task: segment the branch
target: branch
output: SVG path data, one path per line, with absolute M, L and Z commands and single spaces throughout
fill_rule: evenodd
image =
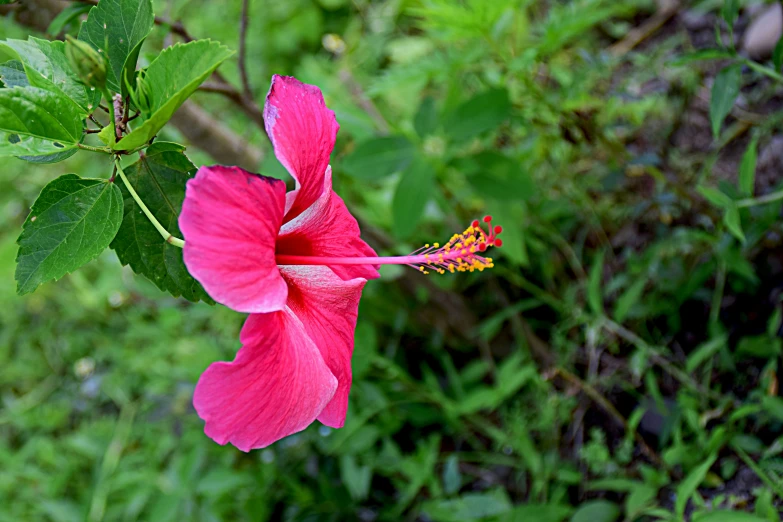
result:
M 239 56 L 238 54 L 239 69 L 243 90 L 243 94 L 246 99 L 252 99 L 252 91 L 250 85 L 246 67 L 246 46 L 248 22 L 248 8 L 249 0 L 243 0 L 240 23 L 239 40 Z
M 187 101 L 178 110 L 172 118 L 171 123 L 196 147 L 204 151 L 221 164 L 236 165 L 256 172 L 263 157 L 262 150 L 249 144 L 243 137 L 238 135 L 218 121 L 210 114 L 192 101 Z

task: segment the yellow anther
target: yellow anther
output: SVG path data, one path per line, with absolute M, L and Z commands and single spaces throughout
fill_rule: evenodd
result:
M 439 246 L 439 243 L 434 243 L 433 246 L 435 248 L 439 248 L 440 244 Z

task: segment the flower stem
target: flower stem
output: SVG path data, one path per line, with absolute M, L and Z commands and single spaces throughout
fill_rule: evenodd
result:
M 128 191 L 155 228 L 159 232 L 166 242 L 180 248 L 183 248 L 185 243 L 184 240 L 175 237 L 166 230 L 154 216 L 143 202 L 134 189 L 127 178 L 120 164 L 119 159 L 115 163 L 118 173 Z

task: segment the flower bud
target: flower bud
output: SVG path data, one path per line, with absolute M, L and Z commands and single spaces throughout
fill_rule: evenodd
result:
M 135 95 L 132 95 L 133 100 L 137 108 L 141 111 L 142 115 L 145 119 L 149 117 L 152 109 L 152 98 L 151 89 L 145 78 L 145 72 L 143 69 L 139 74 L 136 83 Z
M 85 85 L 99 89 L 104 89 L 106 84 L 107 74 L 107 67 L 105 57 L 86 42 L 80 41 L 68 36 L 65 49 L 67 59 L 71 66 Z

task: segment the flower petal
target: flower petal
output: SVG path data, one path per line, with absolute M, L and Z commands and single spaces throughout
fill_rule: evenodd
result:
M 287 305 L 301 321 L 308 336 L 314 341 L 327 365 L 339 383 L 333 398 L 318 416 L 318 420 L 328 426 L 338 428 L 343 426 L 348 406 L 348 398 L 352 381 L 351 360 L 354 344 L 354 336 L 361 293 L 366 280 L 361 278 L 344 281 L 327 267 L 321 266 L 284 266 L 279 269 L 289 285 L 289 295 Z
M 213 364 L 201 375 L 194 394 L 194 405 L 200 417 L 206 422 L 205 433 L 222 446 L 229 442 L 243 451 L 264 447 L 284 437 L 302 430 L 315 420 L 336 393 L 337 380 L 327 367 L 318 349 L 307 334 L 301 322 L 288 308 L 282 311 L 265 314 L 253 314 L 248 317 L 240 336 L 243 345 L 233 362 L 218 362 Z
M 237 167 L 201 167 L 195 178 L 188 181 L 179 226 L 185 238 L 184 261 L 189 271 L 204 287 L 213 299 L 237 311 L 248 313 L 260 313 L 281 310 L 286 300 L 287 288 L 279 273 L 275 260 L 275 242 L 282 221 L 285 204 L 285 182 L 249 173 Z
M 297 181 L 297 198 L 292 207 L 286 212 L 286 220 L 294 218 L 313 203 L 321 194 L 323 187 L 323 180 L 339 127 L 333 112 L 326 107 L 321 91 L 318 87 L 305 84 L 292 77 L 274 75 L 264 109 L 264 120 L 267 133 L 272 142 L 276 156 L 281 163 Z
M 284 224 L 281 228 L 277 243 L 277 253 L 281 255 L 323 256 L 332 257 L 377 257 L 375 251 L 361 239 L 359 226 L 356 220 L 350 213 L 342 199 L 332 190 L 331 175 L 331 167 L 325 174 L 323 192 L 316 202 L 294 219 Z M 329 267 L 344 280 L 360 277 L 369 280 L 380 277 L 376 265 L 358 265 L 338 266 Z

